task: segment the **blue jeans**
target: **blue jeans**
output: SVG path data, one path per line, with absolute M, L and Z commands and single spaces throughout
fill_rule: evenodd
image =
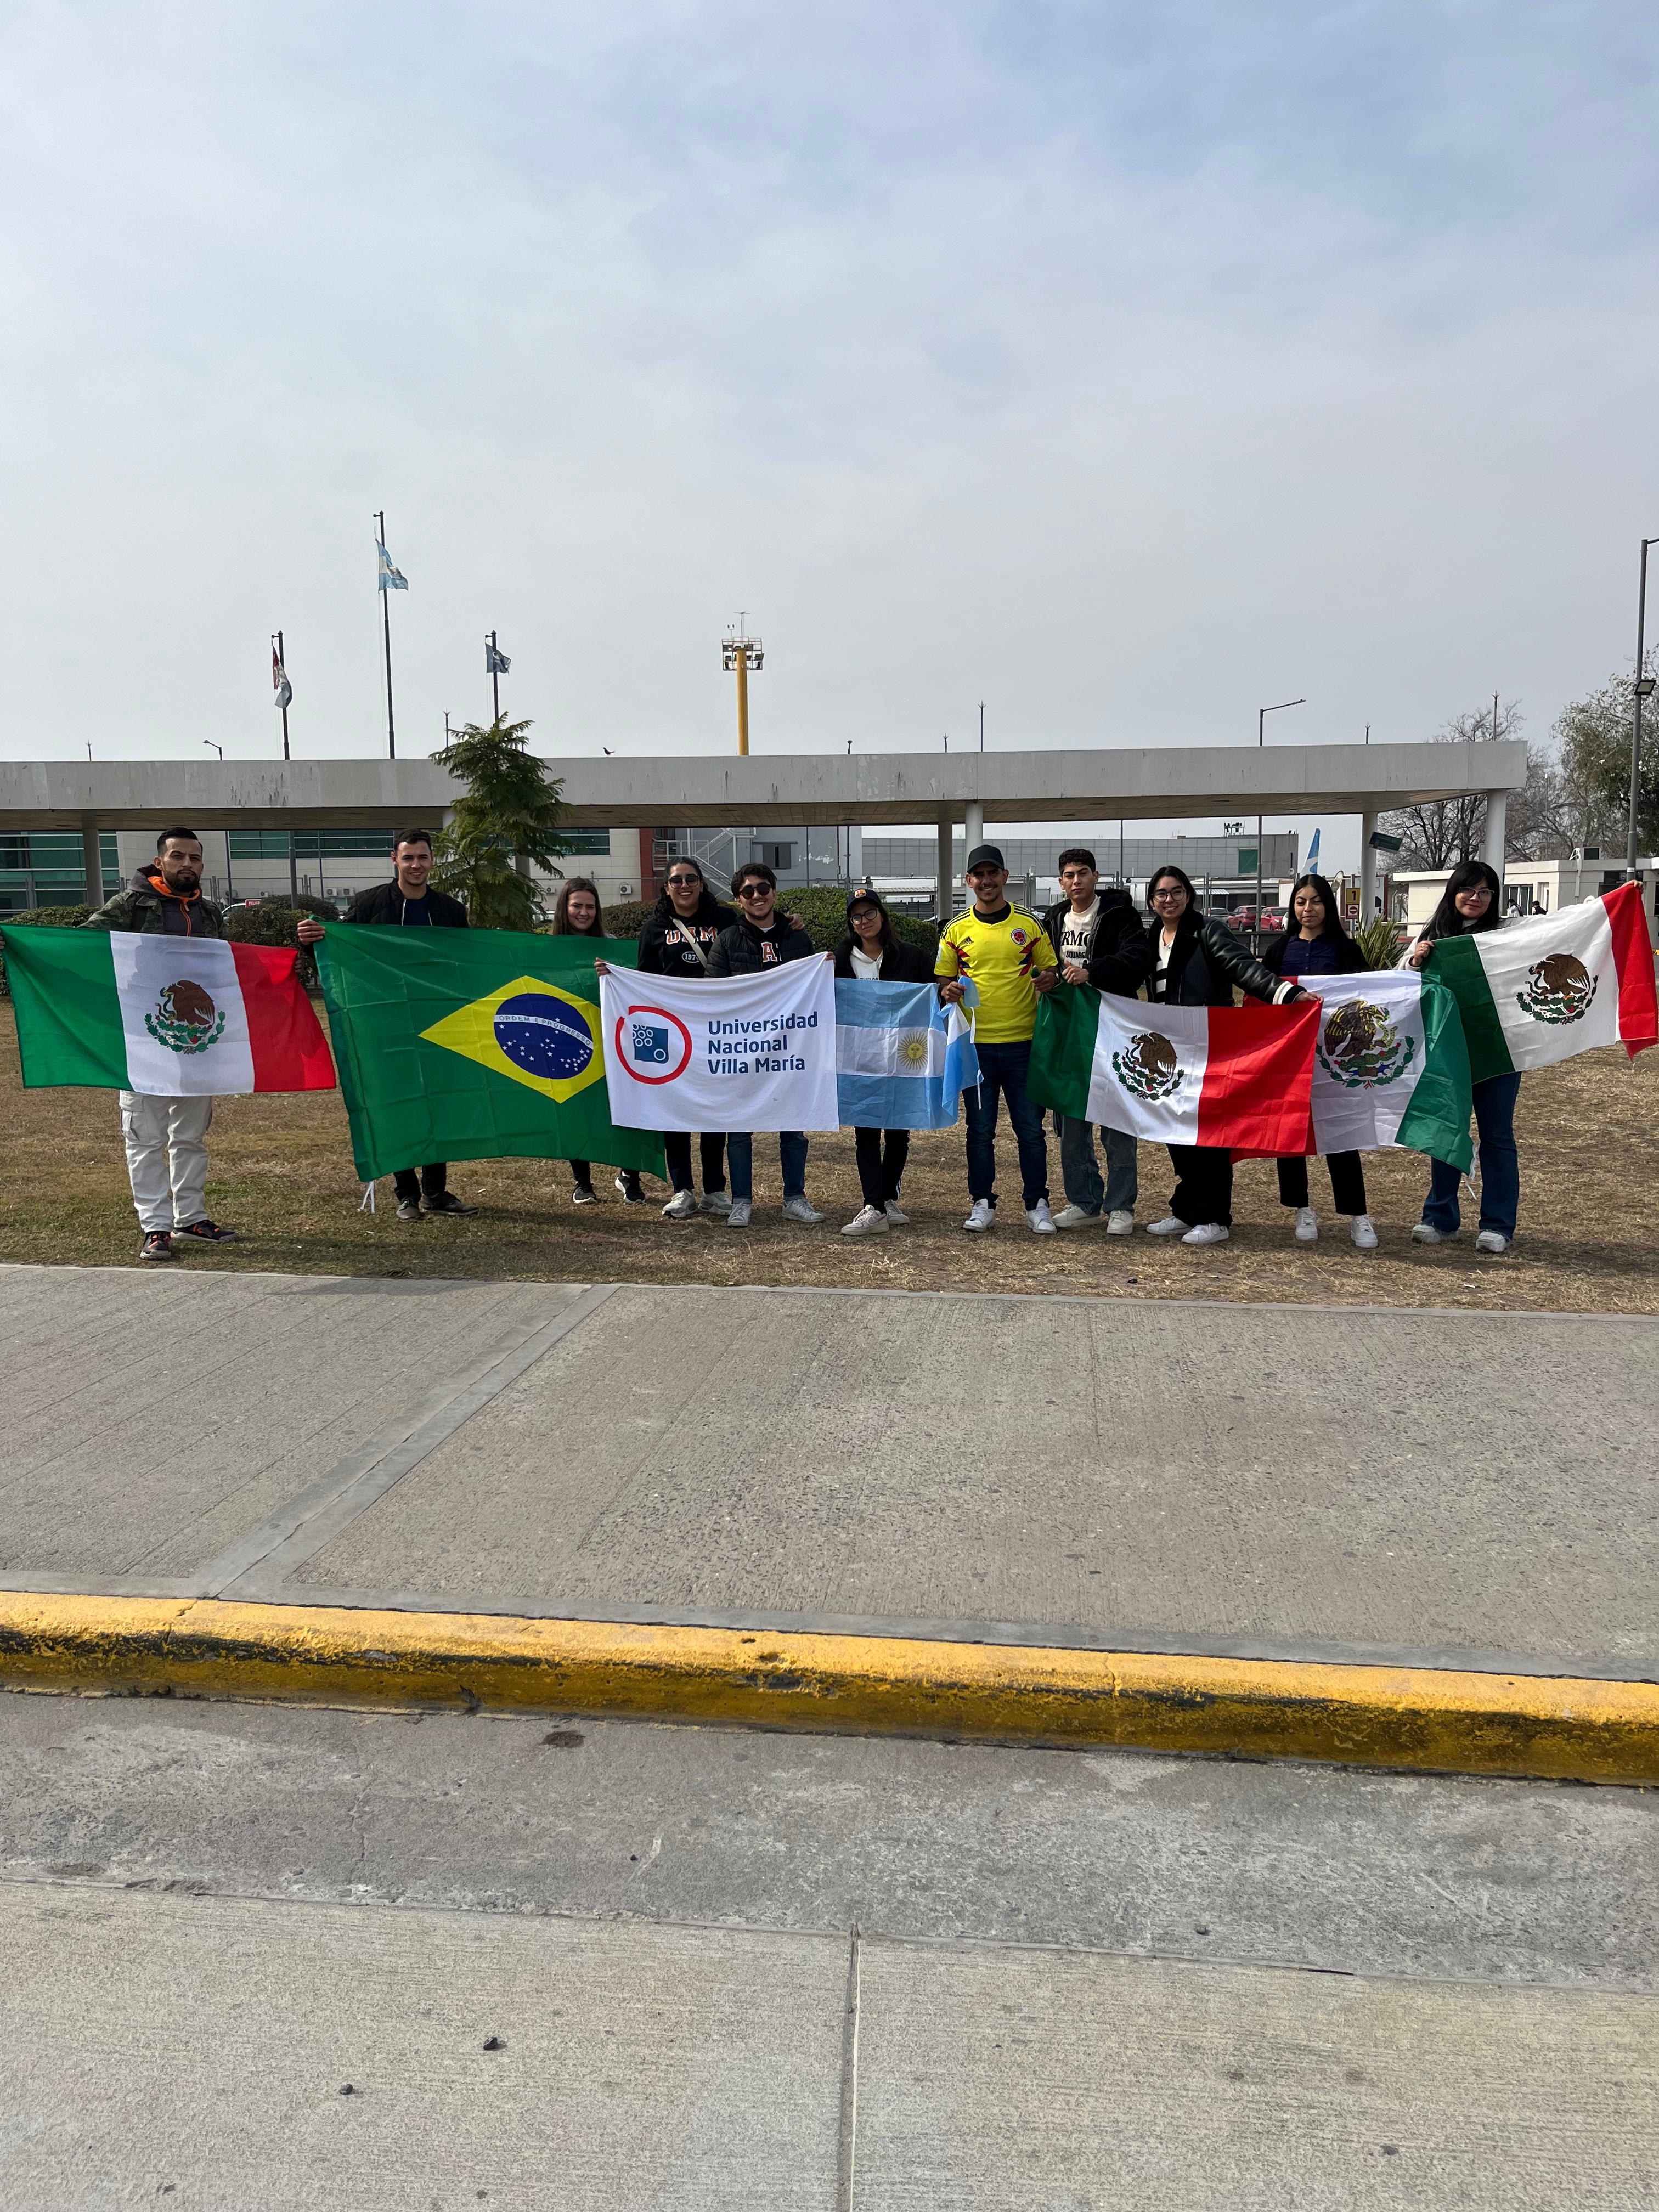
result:
M 1067 1202 L 1092 1215 L 1121 1211 L 1133 1212 L 1138 1198 L 1138 1151 L 1136 1139 L 1130 1134 L 1102 1125 L 1099 1133 L 1106 1151 L 1107 1176 L 1103 1185 L 1095 1151 L 1094 1129 L 1088 1121 L 1055 1115 L 1060 1145 L 1061 1178 Z
M 1521 1079 L 1517 1073 L 1492 1078 L 1473 1085 L 1473 1101 L 1477 1127 L 1480 1173 L 1480 1229 L 1514 1237 L 1519 1200 L 1518 1155 L 1513 1133 L 1513 1115 Z M 1462 1225 L 1459 1202 L 1460 1172 L 1455 1166 L 1437 1159 L 1431 1161 L 1431 1187 L 1421 1217 L 1425 1224 L 1446 1234 L 1453 1233 Z
M 784 1199 L 804 1195 L 808 1146 L 807 1137 L 801 1132 L 783 1132 L 778 1136 Z M 752 1133 L 728 1133 L 726 1139 L 727 1166 L 732 1200 L 752 1200 Z
M 971 1199 L 996 1204 L 994 1141 L 999 1093 L 1006 1100 L 1018 1150 L 1024 1206 L 1029 1211 L 1048 1198 L 1047 1156 L 1041 1109 L 1029 1100 L 1026 1085 L 1031 1048 L 1030 1040 L 997 1043 L 978 1042 L 976 1048 L 981 1083 L 962 1092 L 966 1121 L 967 1167 Z

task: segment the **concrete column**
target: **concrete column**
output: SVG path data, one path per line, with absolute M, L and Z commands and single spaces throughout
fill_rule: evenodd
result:
M 954 886 L 954 825 L 951 813 L 946 809 L 939 817 L 938 834 L 936 916 L 941 927 L 950 919 Z
M 1508 793 L 1506 790 L 1498 790 L 1486 793 L 1486 811 L 1481 857 L 1497 872 L 1501 882 L 1504 868 L 1504 848 Z
M 99 830 L 93 817 L 82 816 L 82 832 L 87 903 L 95 907 L 103 904 L 106 895 L 103 882 Z
M 1369 842 L 1376 826 L 1377 814 L 1375 809 L 1362 813 L 1360 831 L 1361 921 L 1367 923 L 1374 918 L 1377 874 L 1377 853 Z
M 972 800 L 966 805 L 964 830 L 965 852 L 971 852 L 975 846 L 984 842 L 984 811 L 982 803 Z

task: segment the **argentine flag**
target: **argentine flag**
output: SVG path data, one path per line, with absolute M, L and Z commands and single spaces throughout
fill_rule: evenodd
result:
M 943 1129 L 957 1123 L 961 1091 L 979 1083 L 978 1065 L 968 1021 L 958 1006 L 940 1006 L 934 985 L 841 980 L 836 981 L 837 1096 L 841 1125 L 912 1129 Z

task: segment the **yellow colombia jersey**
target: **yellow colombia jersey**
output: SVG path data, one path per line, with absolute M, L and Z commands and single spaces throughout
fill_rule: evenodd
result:
M 972 908 L 949 924 L 941 935 L 935 972 L 941 980 L 967 976 L 977 988 L 980 1004 L 975 1019 L 975 1038 L 988 1043 L 1023 1041 L 1033 1036 L 1038 995 L 1030 977 L 1034 970 L 1056 968 L 1055 952 L 1042 925 L 1029 914 L 1010 906 L 1000 921 L 984 921 Z

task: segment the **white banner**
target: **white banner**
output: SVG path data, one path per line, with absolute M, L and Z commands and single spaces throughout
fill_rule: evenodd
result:
M 823 954 L 746 977 L 684 980 L 616 969 L 601 978 L 603 1030 L 611 1120 L 619 1127 L 672 1131 L 832 1131 L 839 1127 L 836 1071 L 837 1035 L 832 963 Z

